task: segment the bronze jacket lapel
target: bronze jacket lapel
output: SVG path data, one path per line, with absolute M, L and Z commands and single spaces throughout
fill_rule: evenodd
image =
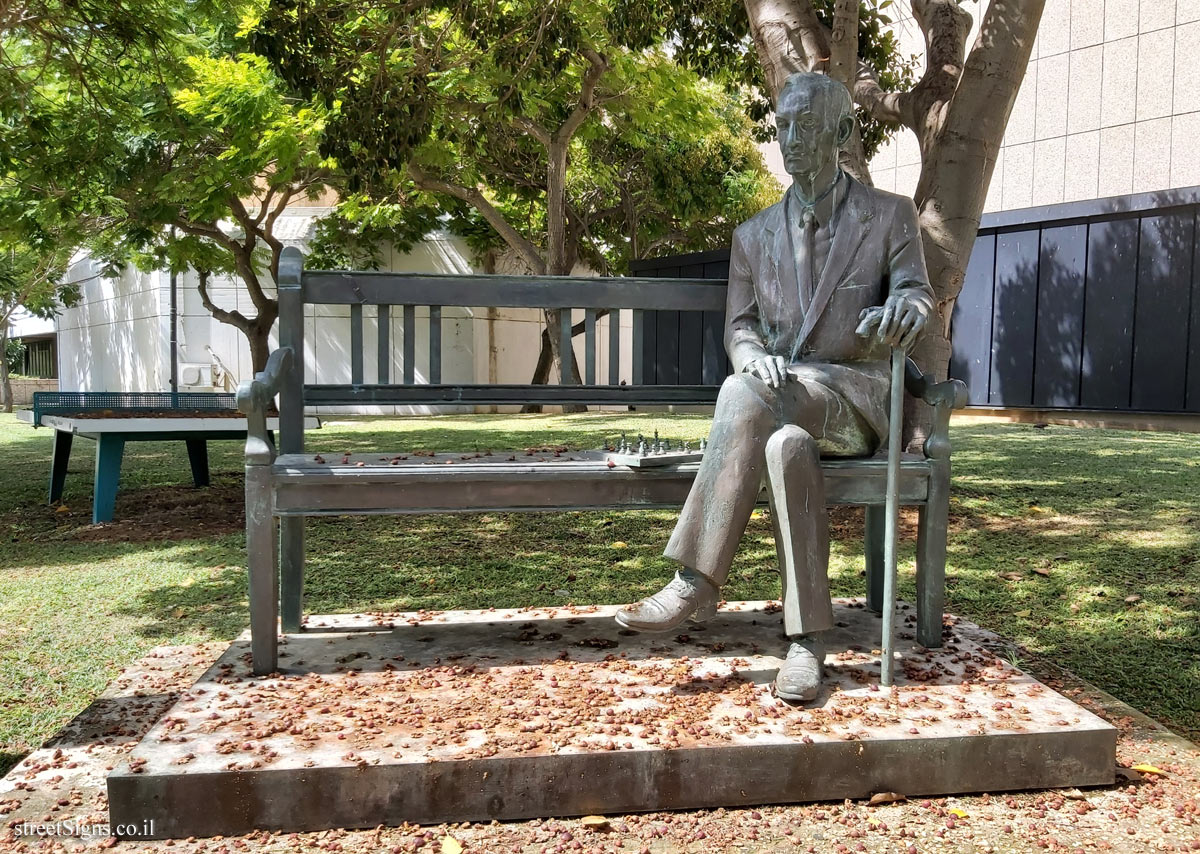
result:
M 833 241 L 811 304 L 806 313 L 795 346 L 797 354 L 811 336 L 843 274 L 866 236 L 871 221 L 875 216 L 874 206 L 869 194 L 861 184 L 848 176 L 848 194 L 839 212 Z
M 781 201 L 770 208 L 764 226 L 763 245 L 769 259 L 770 274 L 764 277 L 764 292 L 759 294 L 762 310 L 761 317 L 770 348 L 780 339 L 784 339 L 797 328 L 787 322 L 792 318 L 799 318 L 801 311 L 799 303 L 798 284 L 792 242 L 785 218 L 785 203 Z

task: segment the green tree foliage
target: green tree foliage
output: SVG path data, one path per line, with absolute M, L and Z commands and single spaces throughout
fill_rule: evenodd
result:
M 675 47 L 673 55 L 678 62 L 746 96 L 747 113 L 754 123 L 755 138 L 762 142 L 775 139 L 771 92 L 752 42 L 746 4 L 737 0 L 672 0 L 668 2 L 648 2 L 644 0 L 615 0 L 613 19 L 619 29 L 619 36 L 632 47 L 650 47 L 650 39 L 662 39 L 664 32 Z M 887 13 L 894 0 L 860 3 L 858 57 L 871 70 L 884 88 L 892 91 L 911 82 L 915 58 L 901 56 L 895 34 L 886 28 L 892 22 Z M 858 120 L 865 156 L 869 159 L 898 126 L 876 120 L 867 110 L 858 109 Z M 828 27 L 833 23 L 835 0 L 813 0 L 811 5 L 819 22 Z
M 322 193 L 330 174 L 329 164 L 317 152 L 326 109 L 284 96 L 280 82 L 261 58 L 242 52 L 238 24 L 247 3 L 219 4 L 174 0 L 63 2 L 44 5 L 57 23 L 53 28 L 33 14 L 15 20 L 3 33 L 3 71 L 21 95 L 0 104 L 3 138 L 0 148 L 0 213 L 11 232 L 44 242 L 51 233 L 59 240 L 85 245 L 107 262 L 199 270 L 203 303 L 217 319 L 234 325 L 246 335 L 256 371 L 266 364 L 269 331 L 277 316 L 277 304 L 269 289 L 283 245 L 274 235 L 275 224 L 290 202 Z M 213 273 L 233 273 L 246 286 L 255 314 L 215 305 L 206 284 Z M 77 27 L 88 36 L 73 41 L 61 35 Z
M 348 0 L 271 0 L 254 30 L 253 45 L 303 98 L 317 99 L 329 109 L 321 151 L 338 162 L 355 197 L 342 207 L 344 223 L 330 227 L 329 234 L 385 234 L 390 227 L 409 237 L 432 218 L 463 236 L 482 254 L 505 248 L 534 273 L 567 274 L 580 262 L 605 272 L 624 272 L 631 260 L 651 254 L 726 245 L 733 226 L 768 203 L 779 190 L 766 173 L 733 90 L 714 85 L 677 63 L 664 47 L 662 27 L 631 42 L 614 0 L 505 0 L 499 3 L 449 0 L 419 3 L 377 2 L 368 6 Z M 545 381 L 551 358 L 558 364 L 558 312 L 548 312 L 542 360 L 535 381 Z
M 76 283 L 66 284 L 63 280 L 71 254 L 71 249 L 63 244 L 39 247 L 20 242 L 0 240 L 0 356 L 8 356 L 10 341 L 9 336 L 10 322 L 22 307 L 36 317 L 52 317 L 63 304 L 71 305 L 78 299 L 78 287 Z M 13 410 L 13 396 L 9 379 L 10 363 L 8 358 L 0 358 L 0 404 L 6 413 Z

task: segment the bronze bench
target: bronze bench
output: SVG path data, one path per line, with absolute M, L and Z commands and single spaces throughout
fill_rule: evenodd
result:
M 490 458 L 445 466 L 381 451 L 322 463 L 304 452 L 303 410 L 310 405 L 524 403 L 614 405 L 713 404 L 720 384 L 667 385 L 641 383 L 639 322 L 650 311 L 702 312 L 708 324 L 723 323 L 725 281 L 720 279 L 595 278 L 304 271 L 300 251 L 288 248 L 279 266 L 280 347 L 271 354 L 266 369 L 238 389 L 238 403 L 250 423 L 246 451 L 246 520 L 254 671 L 261 674 L 276 670 L 278 633 L 301 631 L 305 517 L 328 515 L 554 511 L 678 507 L 687 495 L 698 463 L 643 470 L 607 467 L 601 452 L 571 454 L 577 459 L 539 464 Z M 445 306 L 584 310 L 583 385 L 473 385 L 440 383 L 441 310 Z M 919 506 L 917 565 L 918 640 L 929 648 L 941 645 L 950 465 L 949 420 L 952 409 L 965 405 L 966 388 L 959 380 L 933 384 L 909 361 L 905 385 L 907 392 L 935 407 L 933 428 L 922 455 L 903 456 L 900 503 Z M 882 600 L 886 458 L 825 460 L 828 503 L 866 506 L 867 605 L 878 611 Z M 305 385 L 300 354 L 304 352 L 304 305 L 350 305 L 351 384 Z M 597 383 L 597 322 L 605 312 L 633 311 L 634 384 L 620 385 L 618 332 L 610 322 L 608 383 Z M 430 383 L 417 383 L 414 369 L 416 308 L 435 300 L 429 308 Z M 364 306 L 376 306 L 378 382 L 364 383 Z M 403 382 L 390 383 L 392 306 L 403 310 Z M 266 412 L 278 394 L 280 423 L 278 453 L 267 432 Z M 569 322 L 561 324 L 563 352 L 567 352 L 576 331 Z

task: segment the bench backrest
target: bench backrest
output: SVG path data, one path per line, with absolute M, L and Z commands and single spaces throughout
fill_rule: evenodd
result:
M 303 451 L 302 417 L 304 405 L 414 404 L 712 404 L 725 373 L 708 371 L 700 384 L 643 383 L 643 340 L 648 319 L 652 324 L 656 312 L 680 312 L 720 338 L 725 307 L 726 279 L 707 278 L 519 276 L 327 271 L 305 271 L 301 251 L 289 247 L 282 255 L 279 268 L 280 346 L 291 347 L 296 358 L 280 392 L 281 450 L 286 453 Z M 577 333 L 570 322 L 562 322 L 561 351 L 570 352 L 575 334 L 583 334 L 582 385 L 562 382 L 552 385 L 514 384 L 442 384 L 442 309 L 446 307 L 583 310 L 583 324 Z M 348 305 L 350 310 L 350 384 L 304 384 L 304 305 Z M 417 306 L 428 307 L 428 382 L 416 381 Z M 631 312 L 633 341 L 631 365 L 621 365 L 620 322 L 611 322 L 625 312 Z M 394 311 L 402 317 L 402 376 L 393 377 L 391 331 Z M 597 319 L 609 315 L 607 365 L 597 363 Z M 367 355 L 365 324 L 376 323 L 376 353 Z M 364 367 L 371 356 L 376 360 L 378 382 L 366 383 Z M 621 385 L 620 374 L 625 368 L 634 382 Z M 374 318 L 364 315 L 364 306 L 377 306 Z

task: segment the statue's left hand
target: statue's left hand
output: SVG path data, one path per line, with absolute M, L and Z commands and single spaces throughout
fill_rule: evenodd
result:
M 860 322 L 856 332 L 860 336 L 866 337 L 870 335 L 873 327 L 877 326 L 875 333 L 879 340 L 891 346 L 909 350 L 924 330 L 928 322 L 929 312 L 927 305 L 922 301 L 910 298 L 903 294 L 891 294 L 882 307 L 866 309 L 860 314 Z

